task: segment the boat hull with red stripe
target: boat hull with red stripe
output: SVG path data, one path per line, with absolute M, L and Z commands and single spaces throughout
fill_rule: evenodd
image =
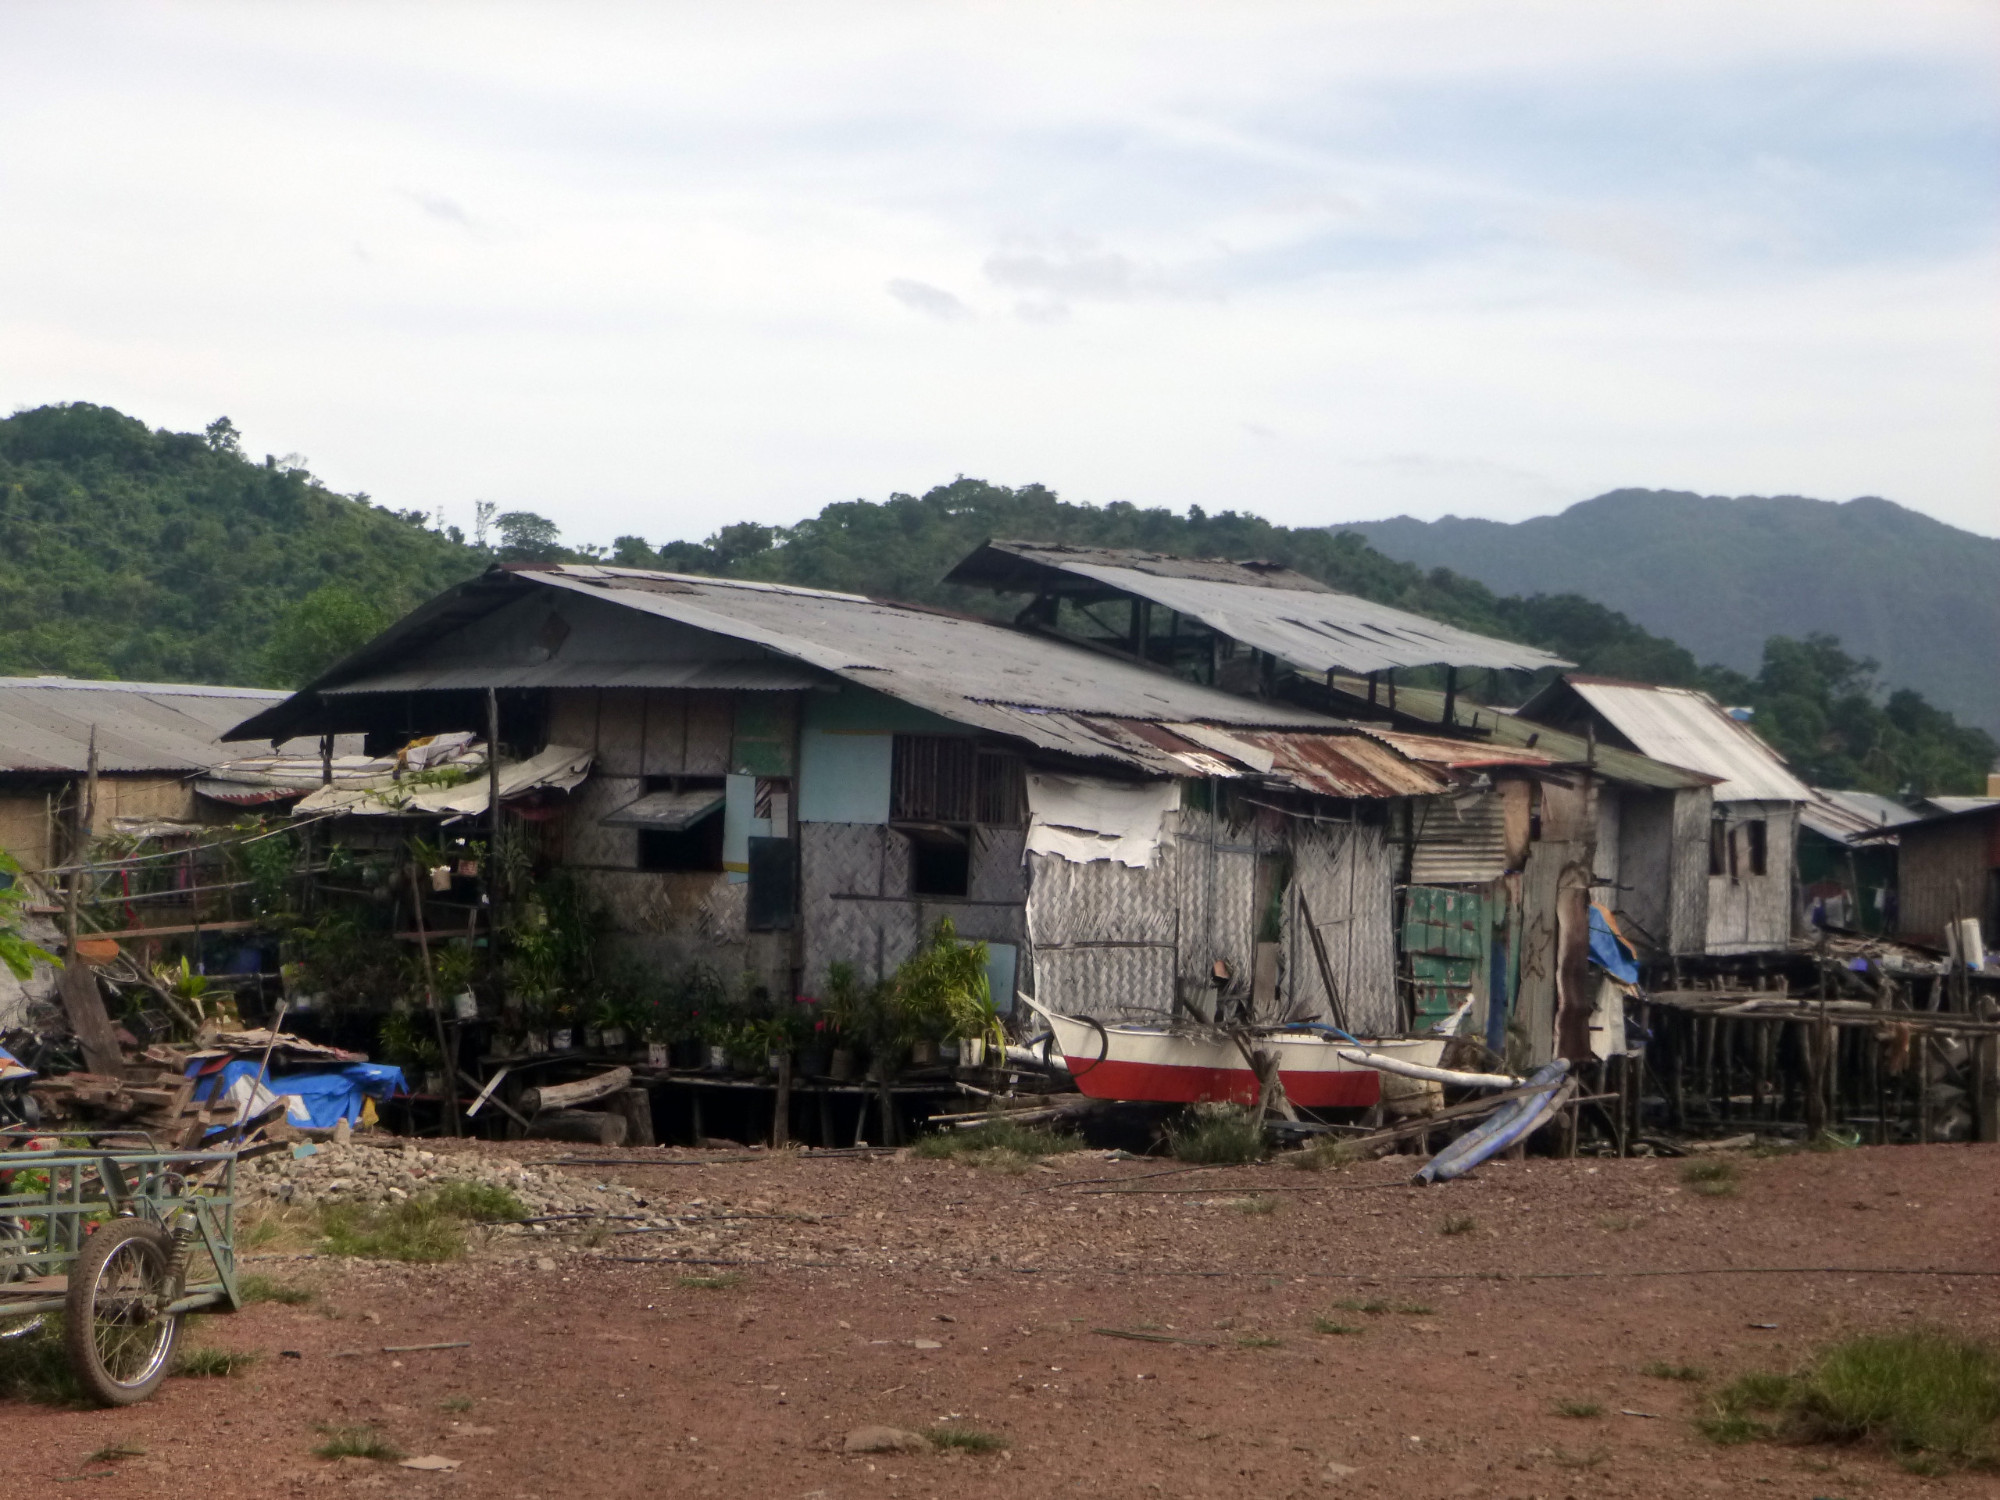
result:
M 1129 1102 L 1256 1104 L 1258 1082 L 1237 1042 L 1225 1034 L 1093 1021 L 1045 1012 L 1060 1052 L 1079 1091 L 1090 1097 Z M 1287 1098 L 1295 1106 L 1314 1109 L 1367 1108 L 1381 1098 L 1380 1072 L 1338 1055 L 1353 1044 L 1306 1032 L 1269 1032 L 1253 1037 L 1253 1048 L 1278 1054 L 1280 1080 Z M 1438 1066 L 1446 1042 L 1434 1036 L 1367 1042 L 1367 1049 L 1410 1063 Z

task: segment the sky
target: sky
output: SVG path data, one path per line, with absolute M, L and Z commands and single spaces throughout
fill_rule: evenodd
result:
M 2000 6 L 1942 0 L 1617 3 L 1565 0 L 914 4 L 98 4 L 12 0 L 0 9 L 0 410 L 82 399 L 186 431 L 228 414 L 253 454 L 301 455 L 330 485 L 470 528 L 475 500 L 553 516 L 571 541 L 700 539 L 733 520 L 789 524 L 833 501 L 919 492 L 960 475 L 1051 486 L 1069 500 L 1248 510 L 1292 526 L 1445 513 L 1520 520 L 1620 486 L 1890 499 L 1990 535 L 2000 519 Z

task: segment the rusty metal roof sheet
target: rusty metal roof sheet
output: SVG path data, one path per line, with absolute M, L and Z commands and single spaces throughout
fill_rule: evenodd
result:
M 161 684 L 48 677 L 0 678 L 0 771 L 77 775 L 87 770 L 89 745 L 94 728 L 101 772 L 199 772 L 224 756 L 219 737 L 249 712 L 284 700 L 285 693 L 259 689 L 195 684 Z
M 1155 553 L 1013 541 L 993 541 L 958 566 L 947 580 L 1010 589 L 1033 589 L 1036 571 L 1086 580 L 1112 593 L 1136 595 L 1201 622 L 1219 633 L 1316 674 L 1337 670 L 1362 673 L 1429 665 L 1532 671 L 1571 664 L 1541 649 L 1487 637 L 1396 608 L 1335 591 L 1305 576 L 1272 564 L 1177 558 Z

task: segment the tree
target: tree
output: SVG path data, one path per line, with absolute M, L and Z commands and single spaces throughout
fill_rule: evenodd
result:
M 510 511 L 497 515 L 493 522 L 501 541 L 499 556 L 504 561 L 562 561 L 565 555 L 560 543 L 560 529 L 556 523 L 536 513 L 527 511 Z
M 326 584 L 294 604 L 279 617 L 265 650 L 265 678 L 275 686 L 300 687 L 383 631 L 395 619 L 395 612 L 338 584 Z
M 225 415 L 217 418 L 204 429 L 204 436 L 211 451 L 236 456 L 241 456 L 240 435 L 230 418 Z

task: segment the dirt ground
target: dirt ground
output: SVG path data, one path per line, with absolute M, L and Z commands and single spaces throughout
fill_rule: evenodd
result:
M 1474 1180 L 1426 1190 L 1403 1185 L 1408 1159 L 1310 1175 L 1280 1166 L 1195 1170 L 1081 1152 L 1020 1173 L 908 1158 L 624 1152 L 618 1165 L 573 1168 L 586 1181 L 630 1184 L 683 1216 L 677 1233 L 494 1235 L 465 1260 L 436 1267 L 267 1256 L 252 1267 L 316 1292 L 305 1307 L 266 1303 L 202 1322 L 185 1341 L 261 1354 L 247 1375 L 172 1379 L 150 1403 L 116 1412 L 0 1404 L 9 1496 L 74 1482 L 92 1497 L 337 1495 L 356 1490 L 417 1497 L 856 1496 L 1676 1496 L 1871 1497 L 1996 1494 L 1993 1475 L 1924 1480 L 1864 1451 L 1712 1445 L 1691 1424 L 1703 1386 L 1641 1373 L 1650 1362 L 1702 1367 L 1710 1381 L 1793 1365 L 1829 1337 L 1924 1322 L 2000 1338 L 2000 1149 L 1943 1145 L 1745 1159 L 1735 1197 L 1696 1196 L 1670 1160 L 1539 1160 L 1488 1165 Z M 1004 1450 L 843 1455 L 842 1436 L 868 1423 L 923 1430 L 945 1422 L 996 1435 Z M 320 1426 L 366 1423 L 406 1452 L 459 1460 L 445 1475 L 310 1455 Z M 389 1354 L 381 1346 L 461 1341 L 467 1348 Z M 145 1452 L 109 1464 L 86 1456 L 119 1443 Z M 1358 1331 L 1316 1333 L 1316 1316 Z

